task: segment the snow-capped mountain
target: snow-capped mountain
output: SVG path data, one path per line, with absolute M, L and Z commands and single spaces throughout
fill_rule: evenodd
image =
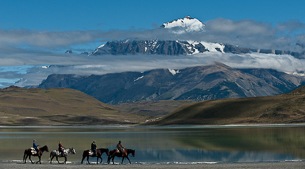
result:
M 169 55 L 191 55 L 195 54 L 208 52 L 219 53 L 246 54 L 251 53 L 272 54 L 281 55 L 285 54 L 287 55 L 291 55 L 298 58 L 304 58 L 304 52 L 302 53 L 295 52 L 283 50 L 267 49 L 257 49 L 242 47 L 235 45 L 216 42 L 209 42 L 202 39 L 201 41 L 187 40 L 154 40 L 148 39 L 144 40 L 126 39 L 124 40 L 110 41 L 105 44 L 100 45 L 97 49 L 90 54 L 93 55 L 100 55 L 109 54 L 113 55 L 144 54 Z M 163 23 L 161 27 L 165 29 L 168 29 L 172 32 L 181 34 L 184 33 L 197 32 L 204 31 L 205 26 L 202 22 L 195 18 L 189 16 L 179 19 L 174 20 L 170 22 Z
M 218 43 L 212 43 L 203 41 L 199 42 L 195 41 L 181 41 L 175 40 L 177 41 L 167 40 L 123 40 L 121 41 L 114 41 L 108 42 L 104 45 L 102 45 L 98 48 L 91 54 L 95 55 L 99 55 L 108 54 L 116 55 L 139 54 L 147 54 L 170 55 L 190 55 L 199 53 L 210 52 L 218 52 L 225 53 L 225 45 Z
M 190 32 L 196 32 L 203 31 L 205 26 L 202 22 L 195 18 L 189 17 L 191 16 L 187 16 L 185 17 L 180 19 L 174 20 L 170 22 L 164 23 L 160 26 L 167 29 L 172 29 L 173 32 L 179 34 Z
M 221 54 L 223 53 L 240 54 L 257 53 L 261 54 L 290 55 L 299 58 L 303 57 L 304 53 L 293 52 L 289 51 L 281 50 L 261 49 L 257 49 L 241 47 L 234 45 L 219 43 L 203 41 L 196 41 L 188 40 L 190 41 L 168 40 L 123 40 L 119 41 L 110 41 L 98 47 L 91 55 L 103 55 L 107 54 L 114 55 L 143 54 L 166 55 L 191 55 L 208 52 L 216 54 L 217 53 Z

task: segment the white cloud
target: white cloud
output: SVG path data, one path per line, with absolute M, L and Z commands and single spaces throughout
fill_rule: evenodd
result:
M 54 73 L 77 74 L 101 74 L 126 71 L 141 71 L 158 68 L 164 68 L 177 69 L 186 67 L 211 64 L 215 62 L 222 62 L 232 67 L 271 68 L 287 72 L 292 72 L 296 70 L 304 70 L 305 65 L 304 60 L 285 55 L 280 56 L 274 55 L 252 54 L 241 55 L 225 54 L 215 54 L 207 53 L 190 56 L 160 56 L 152 55 L 106 56 L 65 55 L 63 51 L 74 47 L 81 48 L 89 43 L 104 42 L 108 40 L 120 40 L 128 38 L 140 39 L 183 40 L 195 40 L 227 43 L 247 47 L 269 49 L 296 50 L 305 50 L 305 41 L 304 24 L 296 21 L 279 24 L 274 26 L 264 23 L 248 20 L 236 21 L 225 19 L 217 19 L 206 22 L 205 32 L 195 32 L 177 35 L 178 34 L 171 34 L 168 29 L 136 30 L 122 31 L 118 30 L 108 31 L 79 31 L 47 32 L 24 30 L 0 30 L 0 85 L 6 86 L 17 79 L 22 79 L 18 84 L 22 86 L 29 85 L 37 85 L 50 74 Z M 62 66 L 54 66 L 47 69 L 42 69 L 41 65 L 64 65 Z M 8 70 L 6 66 L 15 66 L 13 70 Z M 20 70 L 26 70 L 26 73 L 21 73 Z

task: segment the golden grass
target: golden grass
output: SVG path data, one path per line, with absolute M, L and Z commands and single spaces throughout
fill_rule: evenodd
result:
M 169 124 L 244 124 L 267 123 L 305 123 L 305 92 L 304 87 L 292 92 L 288 94 L 279 95 L 275 96 L 263 97 L 231 99 L 216 100 L 199 102 L 179 109 L 167 116 L 158 121 L 150 124 L 168 125 Z
M 137 123 L 144 120 L 142 116 L 130 114 L 127 116 L 111 106 L 105 104 L 79 91 L 70 89 L 26 89 L 15 87 L 12 87 L 0 90 L 0 116 L 1 114 L 0 124 L 5 125 L 71 125 L 71 124 L 75 125 L 90 124 L 97 125 L 113 123 Z

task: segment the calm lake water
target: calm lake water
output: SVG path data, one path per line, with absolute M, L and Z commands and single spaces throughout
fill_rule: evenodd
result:
M 96 126 L 72 127 L 0 127 L 0 162 L 21 162 L 24 150 L 32 145 L 32 140 L 36 139 L 39 145 L 48 145 L 50 150 L 56 149 L 59 141 L 67 148 L 72 147 L 76 149 L 77 154 L 68 156 L 68 160 L 72 163 L 79 164 L 81 160 L 82 152 L 90 147 L 91 142 L 95 140 L 99 148 L 105 148 L 114 149 L 118 141 L 122 141 L 123 146 L 136 150 L 136 156 L 129 159 L 134 163 L 199 163 L 246 162 L 290 161 L 305 159 L 305 125 L 272 125 L 270 126 L 194 126 L 172 127 L 143 127 L 121 126 Z M 43 163 L 47 163 L 49 158 L 49 153 L 45 153 L 42 158 Z M 103 159 L 104 164 L 107 160 L 105 153 Z M 115 162 L 120 162 L 122 159 L 116 158 Z M 95 157 L 89 161 L 96 162 Z M 38 157 L 32 157 L 36 161 Z

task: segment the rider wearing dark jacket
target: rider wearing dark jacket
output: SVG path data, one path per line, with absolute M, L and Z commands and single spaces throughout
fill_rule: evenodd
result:
M 95 142 L 94 140 L 91 144 L 91 150 L 93 153 L 94 156 L 96 153 L 97 147 Z
M 33 146 L 32 146 L 35 150 L 38 154 L 39 149 L 38 146 L 39 146 L 36 142 L 36 140 L 33 140 Z
M 117 149 L 120 153 L 124 153 L 123 152 L 124 147 L 122 145 L 120 140 L 117 145 Z

